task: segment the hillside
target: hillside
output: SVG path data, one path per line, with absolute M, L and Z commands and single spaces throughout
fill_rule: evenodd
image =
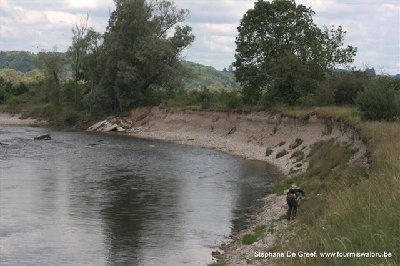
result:
M 235 82 L 234 72 L 225 72 L 217 70 L 213 67 L 187 61 L 183 61 L 182 64 L 184 68 L 184 76 L 183 80 L 185 89 L 191 89 L 209 87 L 239 89 L 239 84 Z M 35 62 L 37 59 L 37 54 L 26 51 L 0 51 L 0 69 L 13 69 L 23 73 L 26 73 L 35 69 Z M 59 53 L 62 59 L 63 68 L 63 76 L 71 76 L 71 66 L 65 53 Z
M 234 72 L 227 72 L 219 71 L 214 68 L 213 67 L 187 61 L 183 61 L 183 65 L 187 72 L 187 76 L 184 80 L 185 88 L 190 89 L 213 86 L 213 87 L 239 89 L 239 84 L 235 81 Z

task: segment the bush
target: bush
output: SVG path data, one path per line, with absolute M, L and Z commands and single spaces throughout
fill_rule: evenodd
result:
M 271 148 L 267 148 L 266 151 L 265 156 L 267 157 L 271 155 L 273 151 Z
M 369 120 L 394 120 L 400 116 L 400 91 L 398 87 L 400 87 L 397 82 L 390 78 L 381 78 L 371 83 L 365 90 L 360 93 L 356 99 L 356 103 L 360 111 L 363 118 Z
M 242 244 L 246 245 L 250 245 L 257 241 L 262 237 L 263 237 L 266 231 L 267 227 L 266 225 L 258 225 L 253 231 L 253 233 L 247 234 L 243 236 L 242 240 Z
M 328 82 L 324 82 L 317 88 L 314 94 L 314 101 L 315 105 L 321 106 L 325 106 L 334 104 L 335 102 L 335 92 L 332 88 Z
M 281 151 L 276 154 L 276 157 L 277 159 L 282 157 L 288 154 L 288 151 L 284 150 Z
M 280 146 L 278 147 L 285 145 L 286 143 L 287 142 L 283 141 L 281 142 L 276 146 Z
M 294 142 L 291 144 L 290 143 L 289 149 L 295 149 L 303 143 L 303 140 L 299 138 L 296 138 Z
M 79 114 L 75 111 L 72 110 L 65 113 L 63 121 L 65 125 L 69 126 L 73 126 L 77 124 L 80 120 L 80 118 Z
M 298 150 L 294 152 L 291 156 L 291 158 L 295 158 L 295 161 L 298 162 L 302 161 L 304 159 L 305 155 L 303 151 L 302 150 Z
M 0 104 L 2 104 L 7 98 L 7 94 L 4 88 L 2 87 L 0 87 Z
M 328 81 L 331 87 L 334 92 L 334 97 L 336 105 L 341 105 L 354 104 L 354 101 L 358 93 L 363 90 L 365 81 L 366 81 L 366 77 L 364 73 L 360 71 L 354 71 L 356 72 L 345 73 L 339 74 L 330 78 Z

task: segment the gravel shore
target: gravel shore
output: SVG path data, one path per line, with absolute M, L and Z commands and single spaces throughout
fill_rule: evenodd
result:
M 23 125 L 27 126 L 29 125 L 33 125 L 38 122 L 36 119 L 30 118 L 23 118 L 21 114 L 20 114 L 1 113 L 0 114 L 0 125 Z

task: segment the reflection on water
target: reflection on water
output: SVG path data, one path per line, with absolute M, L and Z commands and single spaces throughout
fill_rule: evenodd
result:
M 123 137 L 72 132 L 52 132 L 53 141 L 33 141 L 33 137 L 46 130 L 37 128 L 0 126 L 0 265 L 205 265 L 211 261 L 211 251 L 233 231 L 240 229 L 257 205 L 259 198 L 267 192 L 269 185 L 278 175 L 276 170 L 262 162 L 248 161 L 214 151 L 160 142 L 140 140 Z

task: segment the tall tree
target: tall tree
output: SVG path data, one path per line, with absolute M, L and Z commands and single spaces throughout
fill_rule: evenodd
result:
M 297 77 L 304 78 L 304 74 L 313 79 L 318 80 L 323 78 L 325 72 L 337 64 L 344 64 L 351 63 L 356 52 L 356 48 L 349 46 L 342 48 L 345 34 L 342 27 L 320 30 L 313 21 L 314 12 L 309 8 L 302 5 L 297 5 L 294 0 L 276 0 L 270 1 L 258 0 L 253 9 L 248 10 L 242 19 L 238 28 L 239 34 L 236 40 L 237 47 L 235 57 L 236 77 L 243 87 L 243 93 L 248 103 L 256 103 L 260 97 L 261 89 L 270 87 L 273 81 L 279 78 L 277 93 L 281 90 L 292 90 L 288 92 L 282 94 L 293 96 L 295 101 L 299 94 L 295 90 L 296 83 L 305 83 L 296 81 Z M 278 65 L 290 62 L 294 63 L 295 67 L 290 68 Z M 300 69 L 302 74 L 297 73 L 282 73 L 282 71 L 296 71 Z
M 102 70 L 99 66 L 98 61 L 102 52 L 103 48 L 103 35 L 97 32 L 92 29 L 89 29 L 85 37 L 85 41 L 87 45 L 86 53 L 83 58 L 83 63 L 82 67 L 84 80 L 88 91 L 84 99 L 85 104 L 89 109 L 91 113 L 97 101 L 96 97 L 96 85 L 101 81 Z
M 57 51 L 57 48 L 55 47 L 52 52 L 47 52 L 43 51 L 38 54 L 37 61 L 37 65 L 44 73 L 46 78 L 45 83 L 43 86 L 43 92 L 44 100 L 47 101 L 52 102 L 56 108 L 60 108 L 60 75 L 62 68 L 62 61 L 60 55 Z
M 73 36 L 72 39 L 72 45 L 68 48 L 67 54 L 71 60 L 71 64 L 75 81 L 82 79 L 82 72 L 83 58 L 88 48 L 88 44 L 85 37 L 87 33 L 88 29 L 88 20 L 89 18 L 87 14 L 86 16 L 81 18 L 80 22 L 72 29 Z
M 135 106 L 155 104 L 164 97 L 168 97 L 177 86 L 179 82 L 180 54 L 194 39 L 189 26 L 181 25 L 189 11 L 177 9 L 172 2 L 164 0 L 114 0 L 116 8 L 111 15 L 107 29 L 104 35 L 104 41 L 101 54 L 97 61 L 102 71 L 101 79 L 97 87 L 96 96 L 103 108 L 107 108 L 112 111 L 122 111 Z
M 71 64 L 72 71 L 75 84 L 74 87 L 74 98 L 75 106 L 78 106 L 80 97 L 79 96 L 79 90 L 81 86 L 77 83 L 84 78 L 84 61 L 89 49 L 90 45 L 90 37 L 89 30 L 90 32 L 94 31 L 93 28 L 89 28 L 88 25 L 89 16 L 87 15 L 81 18 L 80 22 L 72 29 L 73 36 L 72 39 L 72 43 L 67 52 L 67 56 L 69 57 Z

